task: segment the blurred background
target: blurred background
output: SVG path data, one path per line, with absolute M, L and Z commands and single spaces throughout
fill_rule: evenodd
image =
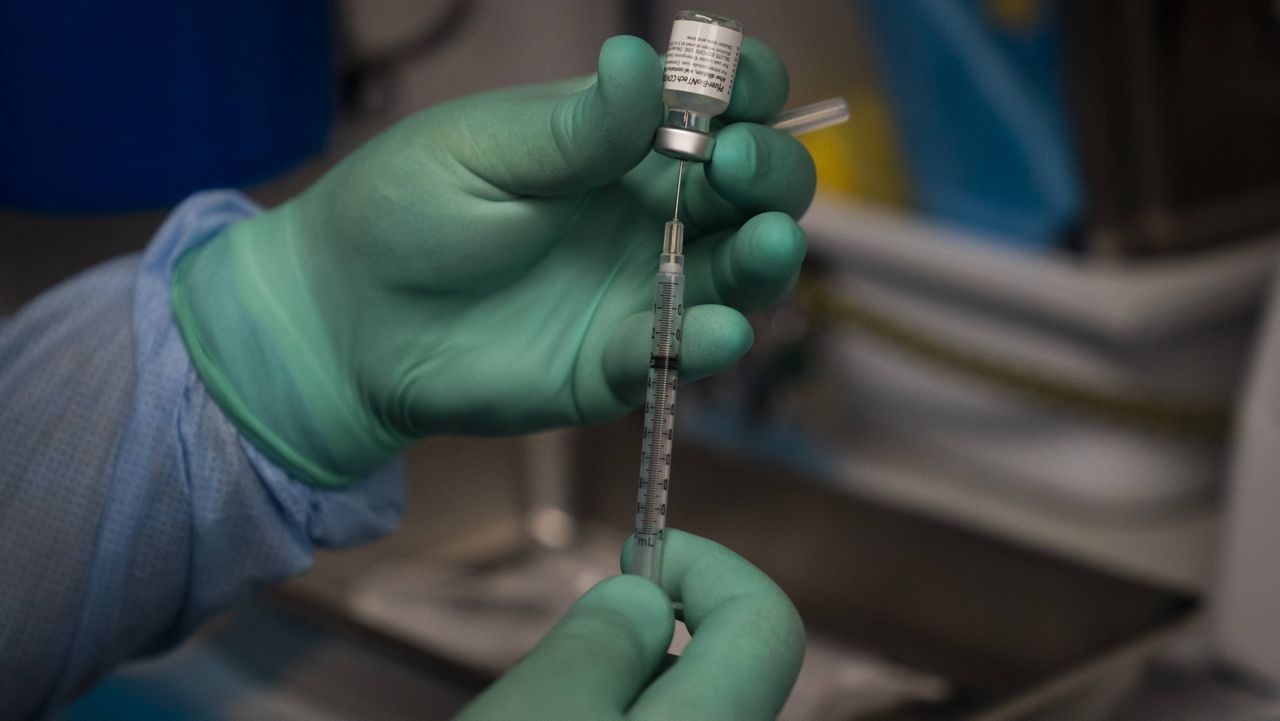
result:
M 839 95 L 849 100 L 851 121 L 803 138 L 819 166 L 819 197 L 804 221 L 812 247 L 801 284 L 783 305 L 756 317 L 757 346 L 734 370 L 682 390 L 671 523 L 725 543 L 771 574 L 797 602 L 811 634 L 806 665 L 782 719 L 1280 719 L 1274 685 L 1280 682 L 1280 535 L 1271 531 L 1280 503 L 1269 454 L 1280 444 L 1273 387 L 1280 337 L 1266 313 L 1280 228 L 1280 6 L 1273 0 L 823 0 L 781 3 L 724 0 L 697 8 L 730 16 L 779 53 L 792 71 L 791 107 Z M 475 91 L 590 73 L 606 36 L 633 33 L 662 50 L 680 3 L 630 0 L 297 0 L 153 3 L 65 0 L 57 13 L 25 2 L 0 7 L 0 315 L 98 261 L 142 248 L 173 205 L 200 188 L 237 187 L 268 207 L 292 196 L 381 129 L 426 106 Z M 601 426 L 511 439 L 431 439 L 409 452 L 409 513 L 397 535 L 354 552 L 322 553 L 313 571 L 218 621 L 175 653 L 121 670 L 64 713 L 62 719 L 447 718 L 532 645 L 582 590 L 611 572 L 632 522 L 640 417 Z

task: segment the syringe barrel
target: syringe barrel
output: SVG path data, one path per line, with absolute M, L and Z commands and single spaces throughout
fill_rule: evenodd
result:
M 665 255 L 656 278 L 651 337 L 651 348 L 645 409 L 644 433 L 636 514 L 636 547 L 631 571 L 660 584 L 663 538 L 666 524 L 667 502 L 670 479 L 673 432 L 684 310 L 684 292 L 683 255 Z

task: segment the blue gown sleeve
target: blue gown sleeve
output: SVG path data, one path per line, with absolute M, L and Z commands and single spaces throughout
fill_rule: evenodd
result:
M 262 586 L 308 569 L 314 547 L 348 547 L 393 530 L 402 512 L 402 467 L 398 460 L 344 491 L 319 491 L 292 478 L 246 442 L 207 394 L 189 359 L 169 310 L 169 279 L 178 257 L 258 209 L 235 192 L 197 194 L 175 209 L 143 254 L 105 263 L 45 293 L 0 326 L 0 710 L 3 719 L 40 718 L 123 660 L 171 647 L 202 622 Z

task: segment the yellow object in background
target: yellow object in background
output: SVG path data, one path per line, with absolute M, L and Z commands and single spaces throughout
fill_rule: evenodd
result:
M 891 111 L 884 96 L 874 86 L 851 90 L 846 96 L 850 109 L 850 118 L 848 122 L 805 135 L 801 140 L 813 156 L 817 169 L 819 191 L 900 207 L 910 205 L 909 187 L 898 144 Z
M 1009 32 L 1032 29 L 1038 27 L 1045 14 L 1042 0 L 987 0 L 987 13 L 1003 26 Z

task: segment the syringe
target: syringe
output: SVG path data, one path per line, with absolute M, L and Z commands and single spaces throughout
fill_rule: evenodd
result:
M 677 173 L 676 207 L 672 220 L 666 223 L 658 273 L 656 277 L 650 357 L 646 397 L 641 472 L 636 515 L 636 545 L 632 572 L 658 583 L 661 577 L 662 553 L 670 478 L 677 385 L 684 312 L 683 225 L 679 219 L 680 192 L 686 163 L 681 159 Z
M 686 161 L 681 159 L 678 166 L 673 219 L 665 224 L 662 250 L 655 285 L 651 347 L 646 396 L 641 469 L 637 502 L 635 533 L 636 543 L 631 572 L 645 577 L 660 584 L 670 479 L 676 398 L 684 313 L 683 224 L 679 221 L 680 202 Z M 843 122 L 848 119 L 848 106 L 842 98 L 833 98 L 779 114 L 772 126 L 795 135 Z

